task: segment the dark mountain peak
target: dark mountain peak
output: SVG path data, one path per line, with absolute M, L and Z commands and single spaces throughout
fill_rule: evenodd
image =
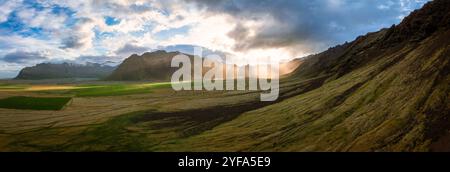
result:
M 168 54 L 168 52 L 164 50 L 158 50 L 151 52 L 147 52 L 141 55 L 142 57 L 147 56 L 158 56 Z
M 141 57 L 137 54 L 132 54 L 129 58 L 137 57 Z
M 401 22 L 398 26 L 394 26 L 389 29 L 387 37 L 387 42 L 399 42 L 407 40 L 414 41 L 418 41 L 422 40 L 437 31 L 441 29 L 446 29 L 450 28 L 450 0 L 435 0 L 425 4 L 423 8 L 414 11 Z
M 450 1 L 446 0 L 434 0 L 424 5 L 424 7 L 420 9 L 414 11 L 408 16 L 407 16 L 398 27 L 420 30 L 420 28 L 426 27 L 435 26 L 435 28 L 444 27 L 449 27 L 450 25 L 449 21 L 450 17 Z
M 158 54 L 163 54 L 168 52 L 164 50 L 156 50 L 158 51 L 154 51 L 153 53 Z
M 140 55 L 134 54 L 128 58 L 138 57 L 145 58 L 149 57 L 153 57 L 170 56 L 175 56 L 176 54 L 180 54 L 180 52 L 178 51 L 169 51 L 171 52 L 164 50 L 155 50 L 157 51 L 150 52 L 146 52 L 139 56 Z
M 296 75 L 301 76 L 318 76 L 325 75 L 339 77 L 355 69 L 363 66 L 370 62 L 382 57 L 381 54 L 389 50 L 393 50 L 394 47 L 400 48 L 406 45 L 412 46 L 416 46 L 418 42 L 424 41 L 425 39 L 437 34 L 441 35 L 450 29 L 450 0 L 434 0 L 426 4 L 420 9 L 413 12 L 408 16 L 398 25 L 394 25 L 389 28 L 381 29 L 380 31 L 368 33 L 364 35 L 357 37 L 354 41 L 333 47 L 323 52 L 306 58 L 302 66 L 296 71 Z

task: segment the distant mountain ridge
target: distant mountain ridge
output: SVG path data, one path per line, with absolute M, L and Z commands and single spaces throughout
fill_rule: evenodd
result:
M 182 54 L 187 55 L 193 64 L 194 58 L 200 58 L 195 56 L 176 51 L 172 52 L 168 52 L 164 50 L 157 50 L 157 51 L 145 53 L 139 56 L 140 55 L 135 54 L 124 60 L 110 76 L 106 78 L 107 80 L 118 81 L 170 81 L 173 73 L 179 68 L 171 67 L 171 62 L 173 57 L 177 55 Z M 302 63 L 302 59 L 296 59 L 291 61 L 282 63 L 280 65 L 280 75 L 285 75 L 293 71 Z M 221 61 L 219 61 L 223 68 L 224 78 L 226 75 L 226 68 L 225 64 Z M 202 70 L 204 74 L 212 68 L 204 67 Z M 247 67 L 245 68 L 246 74 L 247 78 L 249 73 L 249 68 Z M 218 59 L 213 59 L 203 58 L 210 60 L 216 60 Z
M 103 65 L 96 63 L 88 63 L 84 64 L 70 63 L 65 62 L 60 64 L 46 63 L 41 63 L 31 67 L 27 67 L 21 70 L 18 75 L 15 79 L 37 80 L 42 79 L 50 79 L 71 78 L 103 78 L 109 76 L 115 68 L 111 66 Z
M 145 53 L 141 55 L 134 54 L 129 57 L 123 61 L 111 75 L 106 78 L 107 80 L 124 81 L 138 81 L 142 80 L 155 81 L 166 81 L 170 80 L 171 75 L 176 71 L 176 68 L 171 68 L 171 61 L 173 57 L 179 54 L 179 52 L 167 52 L 163 50 L 157 50 L 159 51 Z

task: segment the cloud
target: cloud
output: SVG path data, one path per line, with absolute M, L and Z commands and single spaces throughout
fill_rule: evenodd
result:
M 23 52 L 39 52 L 50 60 L 57 59 L 69 59 L 73 57 L 78 56 L 77 53 L 75 53 L 64 50 L 58 48 L 60 45 L 58 40 L 46 40 L 30 37 L 25 37 L 18 35 L 13 34 L 11 35 L 0 35 L 0 57 L 4 56 L 9 53 L 18 51 Z
M 8 18 L 11 12 L 13 12 L 15 8 L 17 8 L 22 2 L 22 0 L 8 0 L 6 1 L 1 1 L 0 4 L 0 23 L 3 22 L 5 22 Z
M 92 43 L 95 36 L 95 34 L 92 29 L 96 26 L 94 20 L 93 20 L 89 18 L 81 18 L 73 29 L 69 36 L 63 39 L 61 48 L 66 49 L 80 49 L 84 50 L 92 47 L 93 45 Z
M 15 51 L 17 52 L 10 53 L 4 56 L 1 60 L 9 63 L 24 64 L 28 64 L 32 63 L 41 62 L 45 60 L 48 60 L 48 58 L 44 56 L 40 53 L 35 52 L 31 52 Z
M 17 11 L 17 15 L 21 20 L 21 21 L 29 27 L 47 29 L 45 30 L 52 31 L 56 31 L 60 29 L 65 27 L 64 24 L 65 21 L 67 16 L 59 14 L 58 15 L 53 13 L 51 9 L 37 10 L 33 8 L 21 8 Z
M 14 78 L 20 72 L 16 69 L 26 67 L 22 64 L 8 63 L 0 63 L 0 78 Z
M 194 55 L 195 51 L 195 48 L 201 48 L 203 57 L 206 57 L 210 55 L 218 55 L 221 57 L 225 57 L 226 55 L 230 55 L 225 52 L 218 51 L 214 51 L 204 47 L 192 45 L 169 45 L 171 46 L 162 47 L 158 47 L 158 49 L 167 51 L 168 52 L 179 52 L 187 54 Z
M 137 45 L 130 43 L 128 43 L 114 52 L 118 55 L 122 55 L 127 56 L 133 54 L 141 54 L 145 52 L 150 51 L 151 49 L 147 47 Z
M 121 58 L 116 56 L 107 56 L 100 55 L 96 56 L 80 56 L 75 59 L 74 62 L 79 63 L 96 63 L 106 65 L 110 65 L 112 66 L 117 65 L 121 62 Z
M 227 34 L 237 43 L 234 47 L 236 51 L 246 51 L 252 49 L 263 48 L 284 48 L 299 49 L 309 52 L 316 52 L 332 45 L 353 39 L 360 34 L 364 34 L 370 31 L 376 31 L 382 27 L 386 27 L 398 22 L 398 14 L 411 11 L 405 7 L 424 3 L 427 1 L 417 1 L 405 0 L 393 2 L 372 0 L 364 1 L 338 0 L 316 1 L 303 1 L 281 0 L 274 1 L 268 0 L 219 0 L 215 1 L 203 0 L 184 0 L 189 4 L 194 4 L 198 8 L 206 11 L 214 15 L 226 14 L 233 17 L 236 24 L 234 29 Z M 245 25 L 250 22 L 261 23 L 263 25 Z M 386 10 L 387 7 L 392 8 L 396 10 Z

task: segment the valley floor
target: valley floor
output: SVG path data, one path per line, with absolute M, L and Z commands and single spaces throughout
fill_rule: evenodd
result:
M 177 92 L 173 91 L 169 84 L 163 83 L 159 86 L 155 87 L 153 83 L 113 83 L 65 84 L 53 85 L 49 83 L 11 82 L 5 82 L 0 85 L 0 99 L 19 96 L 36 97 L 72 97 L 72 101 L 63 109 L 58 111 L 38 110 L 0 109 L 0 151 L 95 151 L 99 150 L 108 151 L 152 150 L 155 143 L 166 141 L 171 141 L 200 133 L 232 119 L 244 112 L 264 106 L 265 105 L 254 100 L 259 100 L 259 94 L 252 92 L 199 92 L 187 91 Z M 136 139 L 144 139 L 137 142 Z

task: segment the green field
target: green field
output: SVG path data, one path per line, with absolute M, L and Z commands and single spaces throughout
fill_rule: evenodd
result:
M 37 110 L 60 110 L 72 99 L 69 97 L 32 97 L 18 96 L 14 96 L 16 97 L 11 97 L 3 99 L 0 100 L 0 108 L 13 109 L 18 109 Z
M 0 84 L 0 91 L 5 90 L 22 90 L 26 88 L 28 87 L 25 85 L 20 85 L 4 84 Z
M 93 97 L 116 96 L 121 96 L 139 94 L 151 93 L 156 89 L 171 88 L 171 82 L 162 82 L 160 83 L 135 83 L 93 84 L 62 85 L 57 85 L 21 84 L 0 84 L 0 91 L 14 93 L 22 93 L 18 95 L 13 95 L 0 100 L 0 108 L 11 109 L 41 110 L 60 110 L 72 99 L 68 97 Z M 48 96 L 50 98 L 39 98 L 33 96 L 37 94 Z
M 76 86 L 72 89 L 65 90 L 49 91 L 40 91 L 46 93 L 52 93 L 65 94 L 72 95 L 78 97 L 90 97 L 113 96 L 118 96 L 134 94 L 138 94 L 151 93 L 153 89 L 164 88 L 171 88 L 171 82 L 163 82 L 161 83 L 138 84 L 122 84 L 100 85 L 82 85 Z

